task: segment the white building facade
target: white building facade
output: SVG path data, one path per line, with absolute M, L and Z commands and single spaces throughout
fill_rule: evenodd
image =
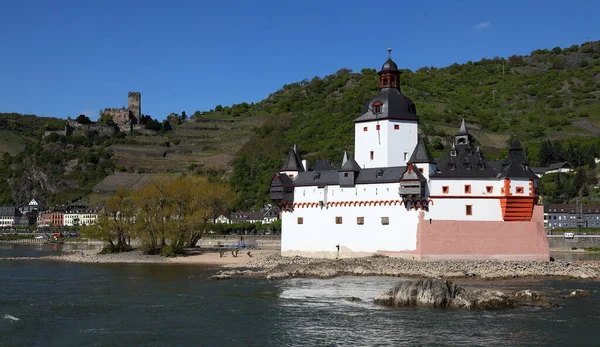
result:
M 271 183 L 271 199 L 282 209 L 282 255 L 294 255 L 324 257 L 364 256 L 380 254 L 426 259 L 483 259 L 487 258 L 548 260 L 547 240 L 543 241 L 543 212 L 536 205 L 537 176 L 530 169 L 518 142 L 514 142 L 501 168 L 493 168 L 475 145 L 463 120 L 452 147 L 445 157 L 435 161 L 429 152 L 423 139 L 418 138 L 418 118 L 414 103 L 403 95 L 399 87 L 400 70 L 389 57 L 380 70 L 380 91 L 366 105 L 361 116 L 355 119 L 355 150 L 353 159 L 344 152 L 341 166 L 336 170 L 328 162 L 318 161 L 310 170 L 294 144 L 279 174 L 275 174 Z M 542 234 L 537 229 L 541 222 Z M 513 241 L 516 236 L 521 244 Z

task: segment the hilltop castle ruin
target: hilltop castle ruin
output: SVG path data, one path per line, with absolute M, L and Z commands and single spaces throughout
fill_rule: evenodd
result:
M 104 108 L 104 114 L 109 115 L 112 119 L 115 125 L 119 127 L 119 131 L 130 133 L 137 129 L 141 129 L 142 120 L 141 105 L 141 92 L 128 92 L 128 107 L 116 108 Z

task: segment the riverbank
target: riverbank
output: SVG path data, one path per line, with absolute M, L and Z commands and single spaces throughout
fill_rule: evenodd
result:
M 187 255 L 173 258 L 168 258 L 157 255 L 146 255 L 138 250 L 129 252 L 110 254 L 99 254 L 97 249 L 65 251 L 61 254 L 38 257 L 5 257 L 0 260 L 40 260 L 85 263 L 133 263 L 176 264 L 194 265 L 226 268 L 216 274 L 213 279 L 228 279 L 238 277 L 254 277 L 270 279 L 280 279 L 297 277 L 312 278 L 328 278 L 340 276 L 382 276 L 405 277 L 499 279 L 516 278 L 541 278 L 600 279 L 600 260 L 574 261 L 559 260 L 548 262 L 522 261 L 418 261 L 399 258 L 378 256 L 361 258 L 328 259 L 297 257 L 281 257 L 278 250 L 240 250 L 236 258 L 230 251 L 221 253 L 218 248 L 208 249 L 187 249 Z
M 264 258 L 279 252 L 272 250 L 241 250 L 236 258 L 231 252 L 225 252 L 221 254 L 218 249 L 208 249 L 200 250 L 196 249 L 188 250 L 187 255 L 173 258 L 168 258 L 158 255 L 147 255 L 138 250 L 128 252 L 104 254 L 100 254 L 98 249 L 87 250 L 66 251 L 59 255 L 55 255 L 39 257 L 10 257 L 0 258 L 0 260 L 40 260 L 85 263 L 130 263 L 179 264 L 211 266 L 238 265 L 243 266 L 251 261 Z
M 239 277 L 263 277 L 269 279 L 280 279 L 296 277 L 325 278 L 340 276 L 383 276 L 406 277 L 451 278 L 469 278 L 492 279 L 552 277 L 561 278 L 584 279 L 600 279 L 600 261 L 556 261 L 546 262 L 524 261 L 418 261 L 386 257 L 347 258 L 341 259 L 322 259 L 298 257 L 283 257 L 274 255 L 260 259 L 254 260 L 241 266 L 237 264 L 229 265 L 233 270 L 220 271 L 213 279 L 225 279 Z M 240 271 L 235 268 L 243 268 L 251 270 Z

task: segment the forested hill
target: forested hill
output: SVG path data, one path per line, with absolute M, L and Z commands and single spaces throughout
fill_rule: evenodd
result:
M 401 91 L 415 102 L 421 121 L 420 129 L 434 146 L 434 156 L 441 156 L 444 144 L 455 133 L 463 116 L 489 158 L 504 156 L 508 138 L 515 134 L 528 148 L 532 165 L 540 165 L 538 153 L 543 139 L 562 141 L 565 147 L 574 148 L 585 147 L 586 153 L 600 147 L 600 41 L 563 48 L 536 50 L 527 56 L 498 57 L 448 66 L 443 68 L 423 67 L 416 71 L 404 70 L 401 76 Z M 262 116 L 267 119 L 263 126 L 255 130 L 253 135 L 240 152 L 230 181 L 242 196 L 241 206 L 260 204 L 267 200 L 268 183 L 273 173 L 278 171 L 290 146 L 296 142 L 302 154 L 310 163 L 322 158 L 339 163 L 344 149 L 353 150 L 353 120 L 361 114 L 364 104 L 378 91 L 378 77 L 375 69 L 364 69 L 358 73 L 342 68 L 333 75 L 289 84 L 259 103 L 250 105 L 244 103 L 227 107 L 218 106 L 206 115 L 212 117 L 253 117 Z M 562 154 L 548 160 L 569 159 Z M 385 59 L 372 63 L 378 69 Z

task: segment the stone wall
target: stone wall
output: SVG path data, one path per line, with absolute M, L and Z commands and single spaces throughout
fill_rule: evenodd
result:
M 75 136 L 86 136 L 93 134 L 101 136 L 113 136 L 118 132 L 118 128 L 115 126 L 107 126 L 96 124 L 81 124 L 75 121 L 68 121 L 65 127 L 65 134 Z
M 119 126 L 126 125 L 131 123 L 130 114 L 129 110 L 125 108 L 108 108 L 104 109 L 104 114 L 110 115 L 114 123 Z
M 595 247 L 600 247 L 600 235 L 577 235 L 572 238 L 566 238 L 562 235 L 550 235 L 548 237 L 549 245 L 551 250 L 570 250 L 574 248 L 580 249 L 584 248 Z

